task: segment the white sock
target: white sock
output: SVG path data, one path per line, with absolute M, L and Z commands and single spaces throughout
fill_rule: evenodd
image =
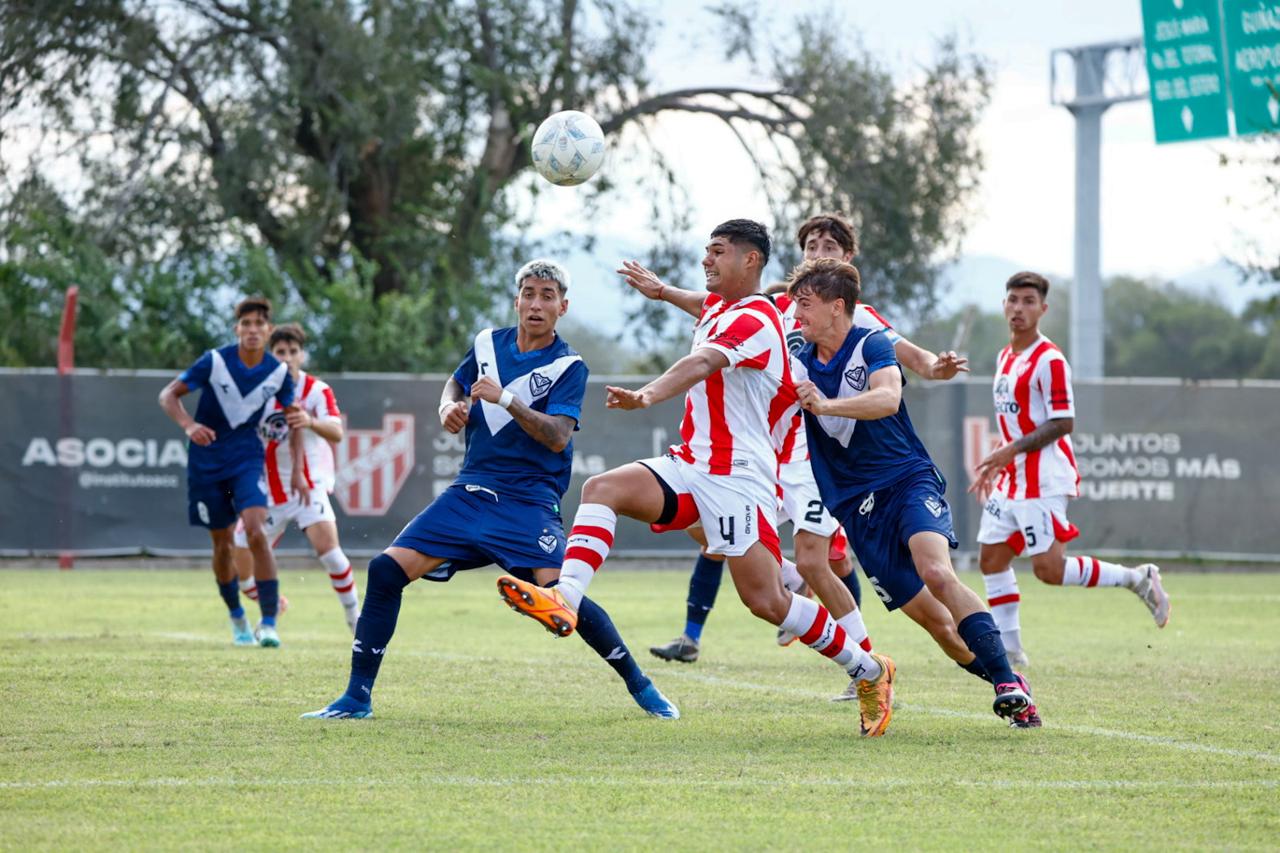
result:
M 566 545 L 565 557 L 557 586 L 568 605 L 577 611 L 595 573 L 603 563 L 612 547 L 617 520 L 616 512 L 603 504 L 584 503 L 579 506 Z
M 851 678 L 858 680 L 874 680 L 883 672 L 880 664 L 850 638 L 843 628 L 834 621 L 826 609 L 810 599 L 793 594 L 789 610 L 780 627 L 794 634 L 809 646 L 844 668 Z
M 258 593 L 256 579 L 252 576 L 246 579 L 239 580 L 239 586 L 241 594 L 254 601 L 258 601 Z
M 333 588 L 345 608 L 356 607 L 358 594 L 354 575 L 350 562 L 340 547 L 336 547 L 318 558 L 328 573 Z
M 1019 612 L 1020 604 L 1020 596 L 1014 570 L 1011 566 L 1003 572 L 983 575 L 989 608 L 999 630 L 1006 650 L 1021 649 Z
M 793 592 L 797 592 L 804 587 L 805 582 L 799 573 L 795 563 L 789 560 L 784 557 L 781 562 L 781 571 L 782 581 L 785 588 Z
M 835 620 L 846 632 L 850 640 L 866 652 L 871 653 L 872 645 L 861 614 L 860 610 L 855 607 L 851 612 Z
M 1120 586 L 1133 590 L 1143 578 L 1142 572 L 1117 564 L 1108 563 L 1089 556 L 1065 558 L 1063 578 L 1063 586 L 1071 585 L 1111 587 Z

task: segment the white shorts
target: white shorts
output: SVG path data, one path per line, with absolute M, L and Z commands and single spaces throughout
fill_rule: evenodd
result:
M 1064 495 L 1032 499 L 1012 500 L 1002 493 L 993 493 L 984 507 L 977 540 L 980 544 L 1006 544 L 1017 554 L 1036 555 L 1047 552 L 1055 541 L 1067 542 L 1079 536 L 1079 531 L 1069 520 L 1066 513 L 1069 498 Z
M 818 488 L 808 460 L 782 464 L 779 469 L 779 482 L 781 494 L 778 518 L 779 524 L 791 521 L 795 531 L 803 530 L 824 538 L 831 537 L 839 527 L 838 523 L 826 509 L 821 500 Z
M 673 517 L 660 524 L 650 525 L 656 530 L 682 529 L 700 521 L 706 537 L 708 553 L 739 557 L 759 540 L 781 562 L 780 540 L 777 533 L 775 511 L 777 501 L 776 486 L 750 477 L 706 474 L 670 454 L 639 461 L 656 475 L 675 495 L 677 503 Z
M 267 537 L 274 547 L 291 521 L 295 523 L 300 530 L 304 530 L 316 523 L 335 520 L 329 496 L 323 489 L 312 489 L 309 494 L 309 500 L 304 504 L 296 493 L 287 502 L 269 507 L 265 527 Z M 243 521 L 239 520 L 233 533 L 235 547 L 247 548 L 248 544 Z

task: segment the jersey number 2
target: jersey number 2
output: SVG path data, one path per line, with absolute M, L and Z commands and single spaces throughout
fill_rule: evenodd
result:
M 812 500 L 807 503 L 808 510 L 804 516 L 804 520 L 813 524 L 818 524 L 822 522 L 823 506 L 821 500 Z

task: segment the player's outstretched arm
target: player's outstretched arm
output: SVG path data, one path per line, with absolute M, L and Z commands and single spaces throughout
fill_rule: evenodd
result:
M 894 346 L 895 354 L 902 365 L 923 379 L 938 380 L 949 380 L 959 373 L 969 371 L 968 359 L 960 356 L 952 350 L 935 354 L 916 345 L 905 338 L 900 338 Z
M 507 409 L 513 419 L 533 439 L 554 452 L 564 451 L 570 441 L 576 422 L 575 418 L 560 414 L 550 415 L 533 409 L 499 385 L 493 378 L 485 376 L 478 378 L 472 387 L 471 397 L 473 401 L 482 400 L 502 406 Z
M 202 446 L 210 445 L 216 438 L 216 433 L 208 427 L 196 422 L 185 409 L 180 399 L 190 392 L 188 386 L 179 379 L 175 379 L 163 388 L 158 398 L 160 407 L 173 421 L 181 427 L 193 443 Z
M 729 358 L 718 349 L 703 347 L 680 359 L 659 377 L 638 390 L 632 390 L 606 385 L 607 398 L 606 408 L 635 409 L 645 408 L 683 393 L 713 374 L 729 365 Z
M 622 267 L 616 270 L 632 288 L 651 300 L 668 302 L 696 318 L 700 316 L 708 293 L 699 291 L 691 291 L 665 284 L 656 274 L 634 261 L 622 261 Z
M 1074 418 L 1057 418 L 1048 420 L 1032 431 L 1013 442 L 1006 443 L 995 450 L 979 463 L 976 469 L 976 478 L 967 491 L 978 495 L 980 501 L 986 497 L 999 474 L 1019 455 L 1041 449 L 1071 433 L 1074 427 Z
M 901 403 L 902 379 L 898 365 L 894 364 L 872 372 L 866 391 L 855 397 L 830 399 L 825 397 L 813 382 L 807 380 L 797 384 L 796 389 L 800 404 L 806 410 L 816 415 L 843 417 L 861 420 L 876 420 L 893 415 L 898 411 Z

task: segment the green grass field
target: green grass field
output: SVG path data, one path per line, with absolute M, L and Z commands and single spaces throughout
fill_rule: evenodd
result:
M 1011 731 L 990 713 L 990 690 L 945 660 L 920 629 L 871 600 L 866 618 L 873 640 L 899 663 L 898 709 L 886 738 L 858 739 L 856 707 L 825 700 L 845 685 L 843 673 L 804 647 L 776 648 L 772 628 L 753 619 L 726 588 L 704 636 L 703 659 L 692 665 L 666 664 L 648 656 L 647 645 L 670 639 L 683 623 L 685 573 L 624 571 L 620 560 L 592 586 L 655 681 L 683 710 L 679 722 L 644 717 L 613 674 L 578 638 L 557 640 L 499 603 L 490 572 L 471 572 L 446 586 L 422 583 L 410 587 L 375 696 L 375 720 L 304 722 L 297 717 L 337 696 L 345 684 L 350 640 L 323 572 L 285 571 L 282 585 L 293 606 L 281 623 L 283 649 L 234 648 L 208 571 L 5 571 L 0 577 L 0 660 L 5 698 L 0 734 L 0 847 L 7 849 L 347 848 L 658 849 L 1037 848 L 1190 848 L 1275 849 L 1280 842 L 1280 629 L 1280 575 L 1168 575 L 1174 621 L 1160 632 L 1128 591 L 1049 589 L 1024 576 L 1023 625 L 1043 730 Z

